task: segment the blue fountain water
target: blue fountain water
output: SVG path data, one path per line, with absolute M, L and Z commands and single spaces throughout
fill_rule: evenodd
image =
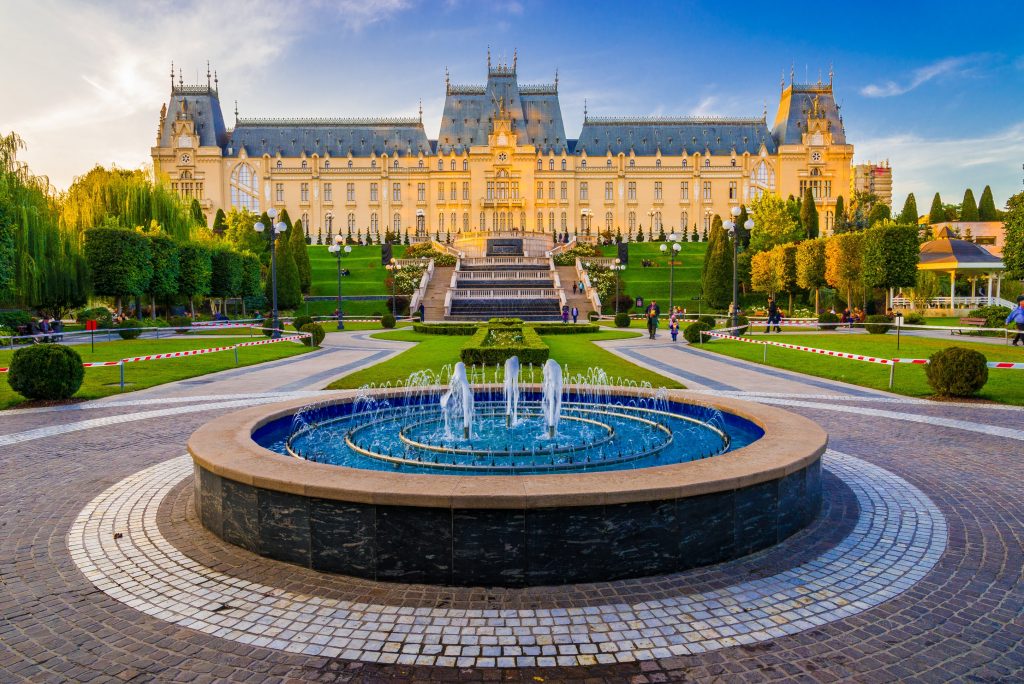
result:
M 499 383 L 499 370 L 458 365 L 438 375 L 429 372 L 414 374 L 401 388 L 366 388 L 353 402 L 324 402 L 307 406 L 291 416 L 266 424 L 252 436 L 258 443 L 278 452 L 321 463 L 376 470 L 462 475 L 531 474 L 601 471 L 658 466 L 726 454 L 759 438 L 764 433 L 750 421 L 701 404 L 670 402 L 665 391 L 618 380 L 614 383 L 598 368 L 570 378 L 564 386 L 562 369 L 551 360 L 544 366 L 542 387 L 521 389 L 518 381 L 532 379 L 532 365 L 526 374 L 511 358 L 505 365 L 504 381 Z M 392 389 L 383 394 L 370 389 Z M 438 386 L 447 380 L 448 390 Z

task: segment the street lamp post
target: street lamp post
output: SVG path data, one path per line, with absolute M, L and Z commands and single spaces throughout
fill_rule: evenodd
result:
M 276 238 L 287 230 L 287 225 L 282 222 L 273 223 L 279 213 L 272 207 L 266 212 L 271 221 L 271 229 L 266 236 L 270 243 L 271 253 L 272 302 L 272 321 L 273 331 L 271 336 L 275 339 L 280 338 L 280 322 L 278 316 L 277 280 L 276 267 Z M 256 222 L 253 227 L 256 232 L 262 234 L 267 227 L 261 222 Z
M 397 319 L 397 271 L 401 270 L 401 265 L 397 263 L 396 259 L 392 257 L 391 262 L 384 267 L 392 274 L 393 287 L 392 308 L 392 315 Z
M 338 308 L 337 315 L 337 330 L 344 330 L 342 303 L 341 264 L 342 253 L 346 254 L 350 253 L 352 248 L 349 244 L 342 247 L 343 238 L 339 235 L 335 237 L 335 243 L 327 248 L 336 257 L 337 265 L 337 304 Z
M 678 241 L 679 237 L 675 232 L 668 236 L 669 240 L 672 243 L 671 247 L 672 253 L 670 257 L 670 286 L 669 309 L 670 316 L 674 311 L 674 265 L 675 257 L 682 248 Z M 669 246 L 663 243 L 660 247 L 660 251 L 665 254 L 668 250 Z
M 732 235 L 733 249 L 733 268 L 732 287 L 733 293 L 732 298 L 731 327 L 735 328 L 738 324 L 738 274 L 737 267 L 738 245 L 738 227 L 735 222 L 741 212 L 740 206 L 734 206 L 730 211 L 734 220 L 724 222 L 723 227 Z M 754 221 L 748 218 L 743 227 L 749 232 L 754 226 Z
M 615 314 L 618 315 L 619 311 L 619 273 L 624 267 L 621 263 L 621 259 L 616 256 L 612 268 L 615 278 L 616 287 L 615 306 Z

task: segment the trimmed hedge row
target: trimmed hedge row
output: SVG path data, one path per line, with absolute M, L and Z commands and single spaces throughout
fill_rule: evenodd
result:
M 524 320 L 519 318 L 503 318 L 499 317 L 489 319 L 488 325 L 516 326 L 520 326 L 524 325 Z
M 478 364 L 495 365 L 503 362 L 513 356 L 517 356 L 521 364 L 532 363 L 536 365 L 542 364 L 549 358 L 550 350 L 543 342 L 534 328 L 524 327 L 520 328 L 523 339 L 523 344 L 504 346 L 483 346 L 492 327 L 505 331 L 512 329 L 508 326 L 499 325 L 500 326 L 482 326 L 476 332 L 463 346 L 460 353 L 461 360 L 467 364 Z
M 467 335 L 473 335 L 477 330 L 478 326 L 474 323 L 438 323 L 426 324 L 418 323 L 413 325 L 413 330 L 418 333 L 440 335 L 460 336 Z
M 596 333 L 600 331 L 600 326 L 595 324 L 575 324 L 571 325 L 565 324 L 538 324 L 531 327 L 540 335 L 579 334 Z

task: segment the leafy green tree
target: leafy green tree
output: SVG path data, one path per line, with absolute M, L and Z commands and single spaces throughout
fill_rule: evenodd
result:
M 301 293 L 309 293 L 312 282 L 312 275 L 311 266 L 307 250 L 307 244 L 301 222 L 296 222 L 294 226 L 290 226 L 287 235 L 289 242 L 289 250 L 294 260 L 298 271 L 300 288 Z M 281 213 L 288 225 L 287 212 Z
M 171 298 L 179 293 L 180 259 L 177 243 L 168 236 L 162 233 L 148 235 L 149 239 L 153 272 L 147 290 L 151 300 L 151 318 L 156 318 L 157 300 Z
M 826 264 L 825 279 L 830 286 L 845 292 L 847 305 L 852 304 L 854 296 L 862 292 L 863 261 L 863 232 L 850 232 L 832 236 L 827 239 L 825 252 Z
M 1000 220 L 994 202 L 992 192 L 990 186 L 986 185 L 982 193 L 978 207 L 979 221 L 995 221 Z
M 279 310 L 289 310 L 298 308 L 302 303 L 301 284 L 297 265 L 292 252 L 290 237 L 287 232 L 278 236 L 276 248 L 277 290 Z M 272 273 L 268 273 L 265 288 L 265 294 L 268 304 L 273 302 L 273 282 Z
M 843 196 L 840 195 L 836 200 L 833 230 L 834 233 L 839 233 L 847 231 L 848 220 Z
M 944 222 L 947 220 L 946 213 L 941 200 L 940 194 L 936 191 L 930 210 L 928 220 L 929 224 L 934 224 Z
M 867 225 L 869 228 L 881 223 L 890 219 L 891 215 L 891 211 L 889 206 L 883 202 L 876 202 L 872 207 L 867 219 Z
M 247 305 L 250 301 L 256 306 L 264 306 L 262 283 L 262 269 L 260 261 L 256 255 L 245 251 L 241 254 L 242 266 L 242 276 L 239 294 L 242 301 L 242 313 L 245 318 Z
M 729 237 L 723 228 L 721 218 L 715 215 L 709 235 L 709 240 L 702 275 L 702 288 L 704 297 L 709 306 L 719 309 L 723 309 L 729 306 L 732 298 L 732 246 Z
M 1006 275 L 1012 278 L 1019 278 L 1024 279 L 1024 192 L 1013 195 L 1007 202 L 1007 211 L 1005 215 L 1005 242 L 1003 252 L 1003 259 L 1006 269 Z
M 226 216 L 222 208 L 218 208 L 217 212 L 216 212 L 212 229 L 213 233 L 217 236 L 220 237 L 224 236 L 227 226 Z
M 961 206 L 960 211 L 959 220 L 963 222 L 974 222 L 979 221 L 979 210 L 974 197 L 972 190 L 967 187 Z
M 224 300 L 241 294 L 244 271 L 244 264 L 241 254 L 225 246 L 217 246 L 211 250 L 211 279 L 210 296 Z M 222 301 L 222 312 L 226 314 L 226 307 Z
M 751 234 L 750 243 L 750 248 L 753 252 L 766 251 L 777 245 L 796 241 L 803 237 L 801 228 L 798 221 L 794 219 L 792 214 L 787 208 L 787 204 L 779 197 L 770 193 L 766 193 L 752 201 L 751 210 L 755 224 Z
M 269 218 L 265 213 L 259 216 L 252 212 L 232 207 L 226 215 L 225 220 L 224 240 L 238 251 L 243 252 L 249 252 L 258 256 L 264 264 L 269 263 L 269 251 L 267 236 L 272 229 Z M 264 233 L 257 233 L 253 227 L 256 222 L 262 222 L 265 227 Z
M 746 205 L 741 205 L 739 214 L 736 220 L 736 227 L 737 233 L 740 237 L 739 247 L 742 249 L 746 249 L 749 245 L 750 241 L 750 232 L 745 227 L 746 222 L 750 217 L 747 210 Z
M 197 198 L 192 198 L 190 205 L 190 214 L 196 226 L 205 227 L 207 226 L 207 222 L 206 217 Z
M 811 188 L 808 187 L 805 191 L 801 207 L 801 211 L 800 220 L 805 236 L 810 239 L 818 237 L 819 233 L 819 217 L 815 202 Z
M 917 225 L 919 216 L 915 197 L 913 193 L 909 193 L 906 199 L 902 210 L 897 218 L 897 222 L 904 225 Z
M 179 259 L 180 265 L 178 290 L 181 295 L 188 297 L 192 317 L 195 317 L 194 297 L 203 296 L 210 294 L 212 273 L 211 250 L 207 245 L 196 242 L 187 242 L 179 245 Z
M 793 221 L 800 225 L 802 208 L 802 196 L 796 197 L 790 195 L 785 202 L 786 209 Z
M 815 314 L 820 313 L 819 296 L 820 288 L 827 284 L 825 279 L 826 265 L 825 252 L 826 240 L 822 238 L 804 241 L 798 244 L 796 256 L 796 283 L 799 287 L 814 291 L 815 297 Z
M 134 230 L 119 228 L 100 227 L 87 230 L 84 234 L 84 254 L 89 267 L 94 292 L 99 295 L 115 297 L 118 311 L 122 309 L 122 297 L 137 297 L 146 293 L 153 275 L 153 269 L 149 239 L 144 235 Z
M 887 307 L 890 303 L 888 289 L 899 287 L 912 287 L 916 284 L 918 264 L 920 260 L 917 225 L 898 225 L 890 223 L 877 225 L 864 233 L 862 259 L 862 270 L 864 282 L 868 287 L 886 288 Z

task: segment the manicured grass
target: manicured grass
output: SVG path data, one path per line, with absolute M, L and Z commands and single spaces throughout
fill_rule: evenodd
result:
M 784 343 L 886 358 L 927 358 L 936 351 L 953 346 L 974 349 L 984 354 L 989 361 L 1024 362 L 1024 349 L 954 340 L 901 337 L 900 350 L 896 349 L 896 334 L 878 335 L 830 333 L 814 334 L 780 336 L 774 339 Z M 888 390 L 889 366 L 817 355 L 810 353 L 769 346 L 767 353 L 768 365 L 881 390 Z M 1002 403 L 1024 405 L 1024 371 L 989 369 L 989 381 L 978 395 L 982 398 Z M 924 365 L 896 365 L 893 392 L 915 397 L 930 397 L 933 393 L 927 382 Z M 718 339 L 703 345 L 702 349 L 758 363 L 762 362 L 764 346 Z
M 649 243 L 629 243 L 629 264 L 622 274 L 624 293 L 632 298 L 643 297 L 647 304 L 653 297 L 667 311 L 669 299 L 670 279 L 674 276 L 673 299 L 674 304 L 695 312 L 698 307 L 697 297 L 700 291 L 700 275 L 708 243 L 681 243 L 681 249 L 675 258 L 674 275 L 667 255 L 663 255 L 660 250 L 661 242 Z M 601 247 L 604 256 L 617 257 L 617 247 Z M 641 265 L 643 260 L 651 260 L 655 265 L 646 268 Z
M 388 383 L 404 382 L 410 374 L 423 370 L 441 371 L 442 366 L 459 362 L 459 351 L 470 336 L 446 336 L 422 334 L 409 331 L 392 331 L 373 336 L 383 339 L 418 342 L 416 346 L 387 361 L 345 377 L 331 384 L 328 389 L 356 388 L 366 384 L 374 383 L 379 386 Z M 568 364 L 570 374 L 584 372 L 591 367 L 603 368 L 610 377 L 651 383 L 655 387 L 683 388 L 678 382 L 637 366 L 593 344 L 597 340 L 611 340 L 632 337 L 628 332 L 601 332 L 591 334 L 542 336 L 543 341 L 551 348 L 551 357 L 564 366 Z M 541 382 L 541 369 L 535 367 L 535 381 Z
M 236 367 L 233 352 L 229 350 L 205 355 L 125 364 L 126 391 L 141 389 Z M 73 346 L 84 361 L 112 361 L 122 358 L 177 351 L 233 345 L 237 340 L 193 340 L 169 338 L 164 340 L 120 340 L 112 342 L 97 342 L 93 352 L 88 344 Z M 85 368 L 85 380 L 74 398 L 79 399 L 95 399 L 120 392 L 118 367 Z M 246 366 L 297 355 L 312 350 L 302 344 L 284 342 L 275 344 L 244 347 L 238 350 L 239 366 Z M 0 408 L 8 408 L 27 401 L 11 389 L 7 381 L 7 374 L 2 374 L 0 381 Z M 13 353 L 9 349 L 0 351 L 0 366 L 8 367 Z
M 341 257 L 341 268 L 349 270 L 349 275 L 342 278 L 343 295 L 388 295 L 384 284 L 388 273 L 381 263 L 381 246 L 352 246 L 352 252 Z M 329 252 L 327 246 L 309 245 L 307 249 L 312 271 L 312 284 L 310 295 L 328 296 L 337 294 L 337 259 Z M 404 252 L 404 246 L 392 245 L 393 256 L 399 259 Z

